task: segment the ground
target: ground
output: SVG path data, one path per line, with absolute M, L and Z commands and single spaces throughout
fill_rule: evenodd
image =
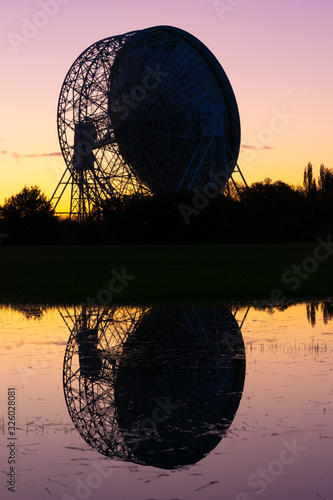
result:
M 271 300 L 282 303 L 290 300 L 332 297 L 331 277 L 333 272 L 333 256 L 328 245 L 315 242 L 311 244 L 254 244 L 222 245 L 189 245 L 49 246 L 0 246 L 0 301 L 4 304 L 31 303 L 49 305 L 78 304 L 89 301 L 100 305 L 126 303 L 139 304 L 196 302 Z

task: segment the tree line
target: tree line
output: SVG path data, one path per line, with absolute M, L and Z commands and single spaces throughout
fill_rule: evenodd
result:
M 267 178 L 248 187 L 242 186 L 225 191 L 208 188 L 201 191 L 158 192 L 150 196 L 135 195 L 127 196 L 122 199 L 112 198 L 102 204 L 97 211 L 83 222 L 61 218 L 56 215 L 50 200 L 43 194 L 38 186 L 24 187 L 21 192 L 8 198 L 0 208 L 0 243 L 5 244 L 127 244 L 133 243 L 146 244 L 164 243 L 166 244 L 207 243 L 276 242 L 302 242 L 313 241 L 319 236 L 326 236 L 333 231 L 333 170 L 321 165 L 317 179 L 314 175 L 312 163 L 308 163 L 304 170 L 303 185 L 294 187 L 282 181 L 273 182 Z

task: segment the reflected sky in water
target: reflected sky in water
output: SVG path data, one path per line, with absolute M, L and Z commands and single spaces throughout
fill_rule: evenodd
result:
M 37 308 L 0 309 L 1 359 L 1 470 L 8 473 L 6 388 L 15 386 L 17 405 L 17 481 L 15 498 L 58 498 L 65 500 L 76 498 L 154 499 L 159 500 L 218 499 L 225 498 L 238 500 L 296 498 L 331 498 L 333 387 L 333 342 L 332 303 L 297 304 L 282 310 L 258 310 L 254 306 L 174 309 L 116 307 L 93 309 L 83 307 L 44 310 Z M 11 498 L 3 478 L 2 490 L 5 498 Z
M 64 362 L 64 388 L 67 407 L 74 424 L 86 442 L 103 454 L 109 457 L 164 469 L 172 469 L 198 462 L 217 446 L 232 422 L 240 402 L 244 384 L 245 370 L 245 351 L 242 336 L 236 320 L 228 309 L 202 309 L 180 310 L 154 309 L 141 310 L 121 309 L 82 309 L 63 317 L 66 322 L 72 320 L 71 334 L 67 347 Z

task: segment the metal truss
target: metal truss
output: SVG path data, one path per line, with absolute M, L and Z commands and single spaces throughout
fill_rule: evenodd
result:
M 234 418 L 242 393 L 245 374 L 245 352 L 240 327 L 229 309 L 187 309 L 172 311 L 156 308 L 104 307 L 91 307 L 83 306 L 59 311 L 70 332 L 64 358 L 63 373 L 64 394 L 69 414 L 76 428 L 85 441 L 100 453 L 113 458 L 170 469 L 181 463 L 193 463 L 204 456 L 197 450 L 208 450 L 214 448 L 223 436 Z M 158 420 L 153 441 L 147 430 L 142 431 L 141 421 L 155 413 L 156 403 L 160 405 L 158 410 L 160 415 L 165 398 L 177 403 L 173 414 Z M 168 453 L 171 438 L 178 443 L 172 453 Z
M 176 191 L 180 189 L 203 189 L 215 174 L 220 174 L 223 187 L 227 184 L 233 173 L 239 149 L 240 129 L 237 105 L 229 82 L 218 62 L 203 44 L 181 30 L 168 27 L 154 27 L 102 40 L 92 45 L 79 56 L 70 69 L 63 84 L 59 98 L 57 121 L 60 146 L 66 163 L 66 170 L 52 197 L 56 207 L 67 188 L 71 190 L 69 216 L 82 221 L 111 197 L 120 198 L 137 193 L 150 194 L 159 191 Z

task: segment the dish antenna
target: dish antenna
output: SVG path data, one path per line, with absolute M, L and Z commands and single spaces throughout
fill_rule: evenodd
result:
M 64 310 L 61 314 L 70 332 L 64 358 L 63 371 L 64 394 L 69 414 L 78 432 L 89 445 L 100 453 L 111 458 L 166 469 L 172 469 L 196 463 L 202 459 L 214 449 L 225 435 L 235 416 L 241 400 L 244 386 L 246 359 L 241 327 L 230 309 L 204 308 L 181 309 L 112 307 L 90 308 L 84 306 L 73 311 Z
M 219 62 L 206 46 L 191 34 L 175 27 L 157 26 L 104 39 L 93 44 L 78 57 L 68 72 L 61 90 L 58 106 L 58 132 L 60 145 L 66 164 L 66 169 L 52 197 L 56 208 L 67 186 L 71 189 L 69 216 L 82 220 L 103 202 L 111 197 L 121 198 L 136 193 L 153 193 L 160 190 L 173 191 L 207 188 L 216 178 L 221 189 L 226 187 L 234 172 L 239 172 L 246 183 L 237 164 L 240 145 L 240 122 L 237 104 L 231 85 Z

